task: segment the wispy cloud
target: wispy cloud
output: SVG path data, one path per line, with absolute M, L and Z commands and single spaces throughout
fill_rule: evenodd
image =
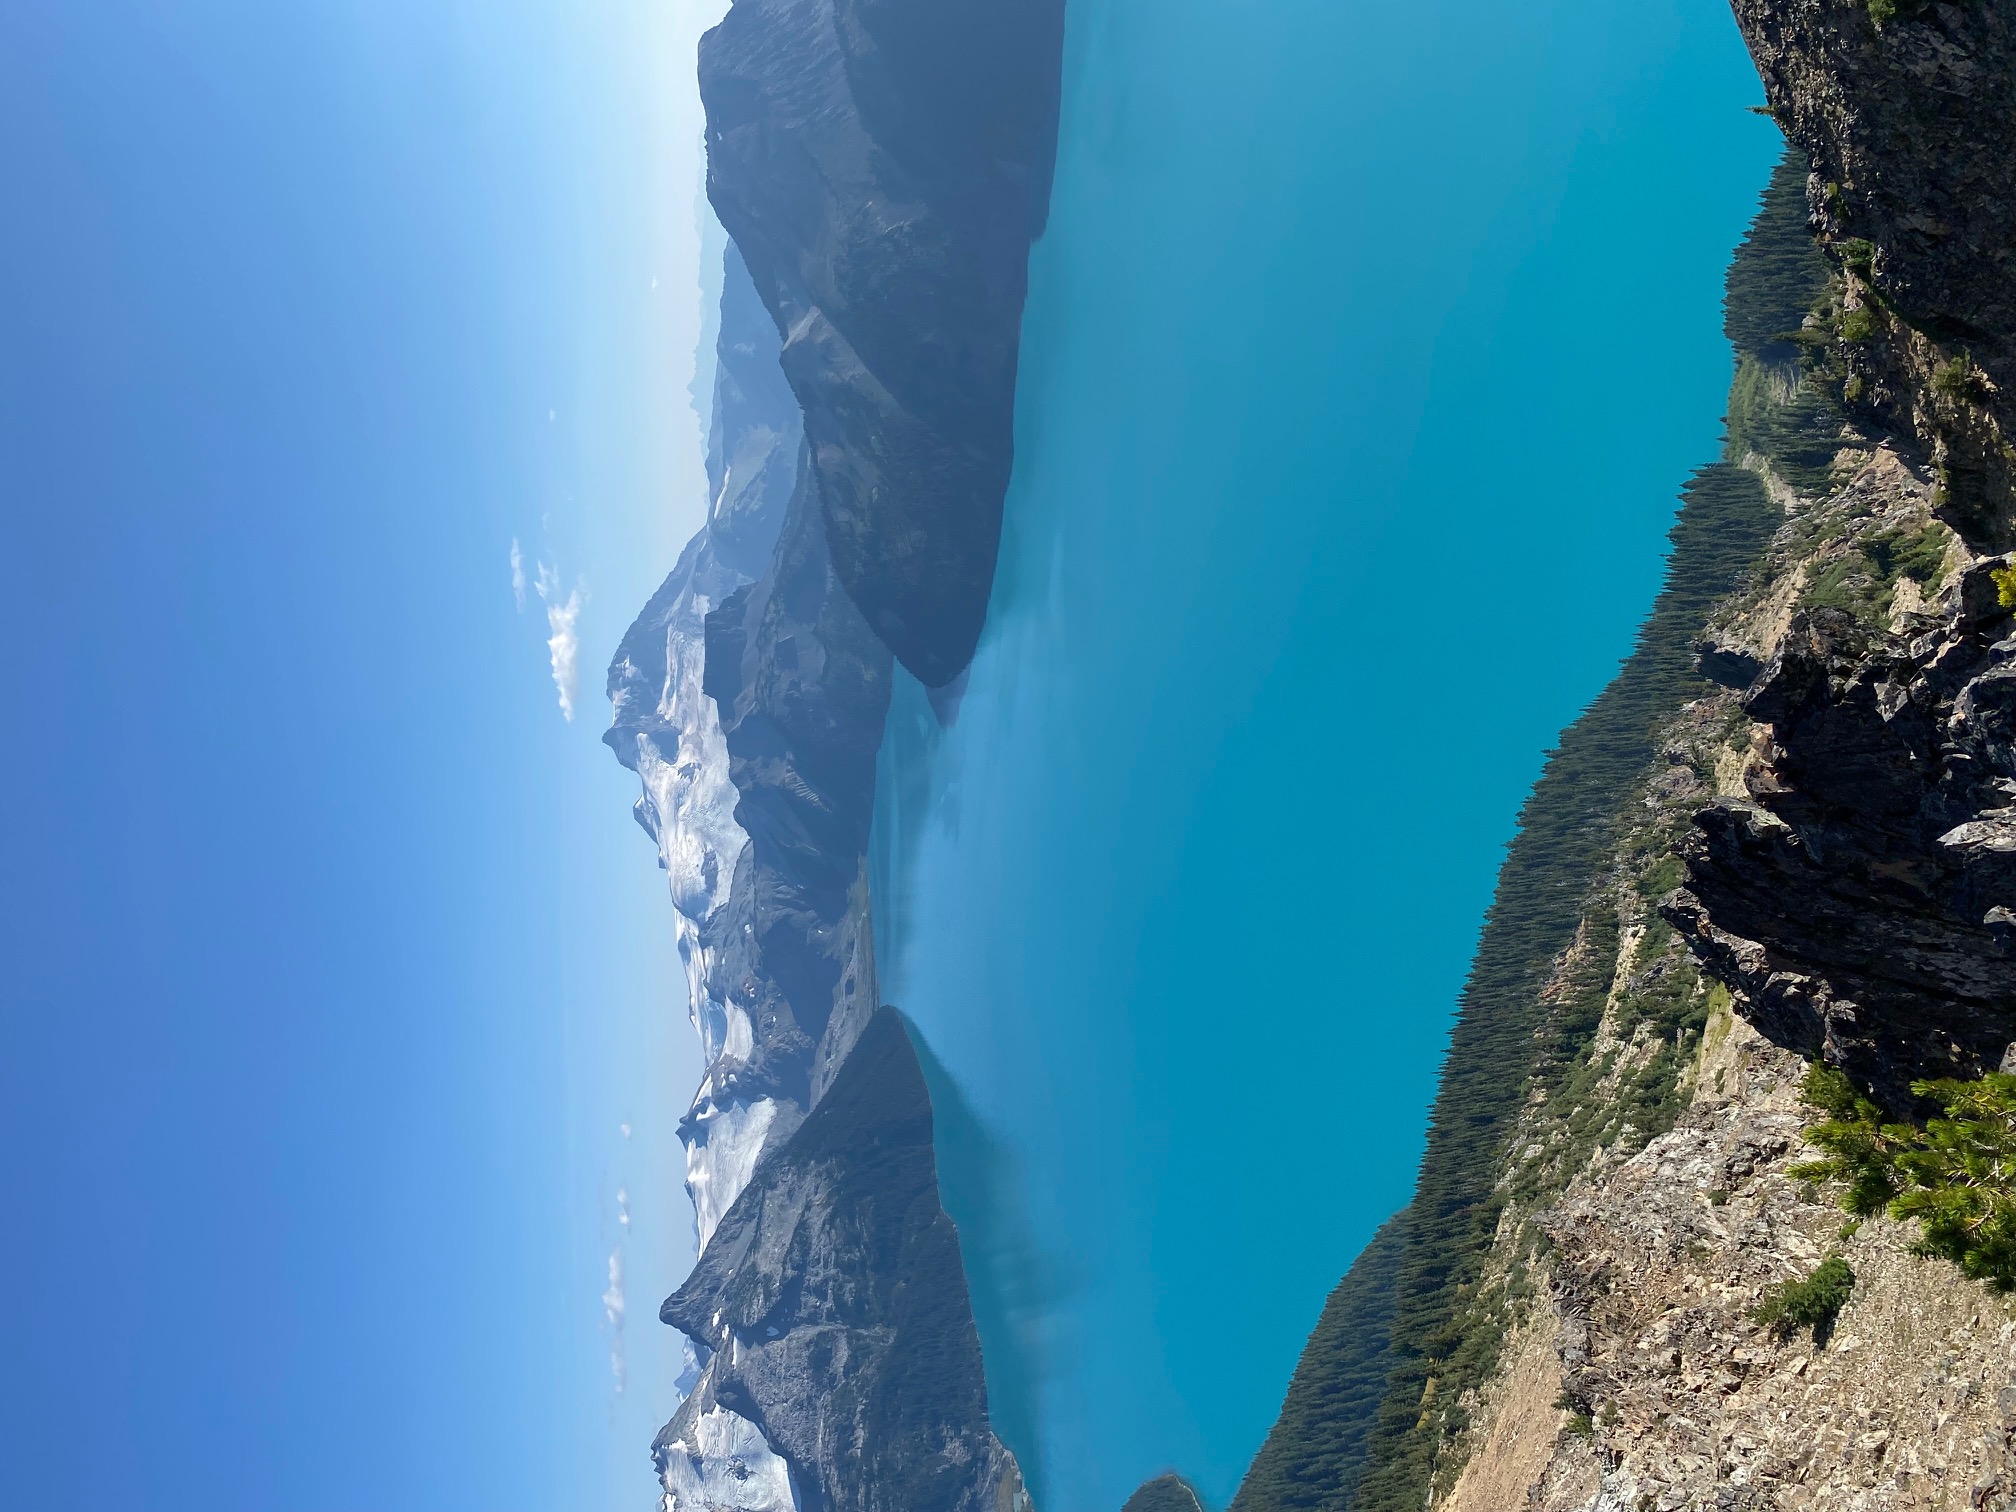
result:
M 620 1246 L 611 1251 L 608 1262 L 608 1287 L 601 1298 L 610 1335 L 611 1365 L 616 1391 L 622 1392 L 626 1384 L 627 1366 L 624 1336 L 624 1324 L 626 1308 L 622 1250 Z
M 535 590 L 545 605 L 550 634 L 548 644 L 552 673 L 563 718 L 573 721 L 579 684 L 578 664 L 579 646 L 577 624 L 584 598 L 578 586 L 569 592 L 564 602 L 559 600 L 560 584 L 557 572 L 542 560 L 536 566 Z
M 548 642 L 552 672 L 561 711 L 568 722 L 573 721 L 579 682 L 578 669 L 579 640 L 576 626 L 582 603 L 582 596 L 577 589 L 570 593 L 565 605 L 549 604 L 546 612 L 551 633 Z
M 515 605 L 521 613 L 525 607 L 527 583 L 521 546 L 518 538 L 514 536 L 511 541 L 509 557 L 511 572 L 511 582 Z

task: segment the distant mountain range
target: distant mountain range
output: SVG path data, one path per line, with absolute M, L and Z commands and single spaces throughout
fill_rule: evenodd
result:
M 2016 154 L 2016 11 L 2008 0 L 1735 0 L 1789 152 L 1729 273 L 1726 325 L 1736 360 L 1725 451 L 1687 484 L 1665 586 L 1620 677 L 1566 734 L 1523 812 L 1461 1006 L 1414 1200 L 1370 1243 L 1326 1307 L 1233 1511 L 2016 1507 L 2016 1153 L 1994 1165 L 1995 1098 L 2015 1107 L 2016 869 Z M 662 1312 L 695 1351 L 690 1393 L 653 1448 L 669 1511 L 1008 1512 L 1029 1500 L 1015 1460 L 994 1436 L 957 1236 L 939 1203 L 929 1098 L 906 1027 L 878 996 L 864 856 L 894 666 L 954 695 L 981 634 L 1000 540 L 1029 245 L 1043 226 L 1057 126 L 1062 0 L 738 0 L 701 49 L 712 201 L 729 234 L 709 456 L 710 518 L 626 636 L 610 670 L 611 749 L 642 781 L 636 812 L 667 870 L 706 1074 L 683 1125 L 701 1259 Z M 1966 1105 L 1981 1171 L 1943 1186 L 1932 1154 Z M 1826 1182 L 1848 1171 L 1883 1189 L 1846 1223 Z M 1182 1481 L 1144 1485 L 1130 1509 L 1198 1507 Z M 1803 1135 L 1823 1122 L 1851 1161 L 1816 1170 Z M 1658 362 L 1656 321 L 1626 358 Z

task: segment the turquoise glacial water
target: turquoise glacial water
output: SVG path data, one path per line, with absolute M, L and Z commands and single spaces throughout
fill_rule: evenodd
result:
M 1450 1015 L 1515 812 L 1555 735 L 1609 678 L 1654 594 L 1679 481 L 1715 453 L 1731 360 L 1718 330 L 1721 275 L 1781 145 L 1721 0 L 1249 0 L 1071 0 L 1061 147 L 1052 219 L 1033 261 L 1007 540 L 989 628 L 956 724 L 941 732 L 913 687 L 892 714 L 877 830 L 883 995 L 909 1012 L 934 1058 L 946 1201 L 966 1242 L 998 1426 L 1033 1476 L 1043 1512 L 1113 1512 L 1146 1475 L 1174 1467 L 1222 1507 L 1269 1425 L 1320 1302 L 1379 1222 L 1407 1198 Z

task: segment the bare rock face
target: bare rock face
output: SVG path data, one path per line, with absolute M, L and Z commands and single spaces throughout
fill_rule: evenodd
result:
M 2016 542 L 2016 324 L 2016 155 L 2009 150 L 2011 122 L 2016 120 L 2016 5 L 2009 0 L 1734 0 L 1735 11 L 1779 122 L 1812 159 L 1811 201 L 1817 231 L 1849 269 L 1851 301 L 1863 312 L 1851 342 L 1851 394 L 1875 421 L 1919 440 L 1948 480 L 1953 518 L 1971 537 L 1999 550 Z
M 834 569 L 878 636 L 928 688 L 950 683 L 971 660 L 991 591 L 1012 454 L 1013 403 L 1028 252 L 1046 214 L 1056 126 L 1062 34 L 1062 0 L 740 0 L 701 46 L 700 79 L 708 116 L 709 194 L 783 336 L 783 369 L 803 406 L 815 497 L 829 534 Z
M 1901 465 L 1856 481 L 1872 511 L 1915 486 L 1961 535 L 1959 572 L 1941 574 L 1942 596 L 1884 624 L 1812 598 L 1774 632 L 1765 658 L 1723 657 L 1728 682 L 1754 673 L 1743 707 L 1757 727 L 1743 794 L 1701 812 L 1696 840 L 1685 849 L 1689 885 L 1667 911 L 1712 968 L 1743 990 L 1756 1023 L 1781 1043 L 1840 1065 L 1897 1109 L 1909 1105 L 1913 1079 L 1995 1070 L 2016 1043 L 2016 631 L 2004 600 L 2011 560 L 1983 555 L 2016 532 L 2016 413 L 2010 397 L 2016 364 L 2016 6 L 2005 0 L 1736 0 L 1735 9 L 1779 120 L 1812 158 L 1809 197 L 1815 230 L 1841 265 L 1841 297 L 1821 329 L 1837 360 L 1845 403 L 1930 463 L 1930 489 Z
M 729 926 L 742 942 L 744 974 L 728 991 L 752 1028 L 747 1049 L 717 1076 L 716 1095 L 743 1099 L 772 1094 L 808 1110 L 876 1004 L 863 869 L 873 811 L 875 763 L 890 695 L 891 658 L 837 581 L 803 470 L 768 573 L 726 597 L 706 618 L 704 693 L 718 708 L 737 800 L 734 818 L 750 839 L 738 868 Z
M 2016 626 L 1993 593 L 1980 592 L 2007 563 L 1989 558 L 1961 577 L 1949 616 L 1909 638 L 1872 632 L 1839 609 L 1801 610 L 1743 704 L 1759 728 L 1743 799 L 1725 800 L 1697 815 L 1698 837 L 1685 851 L 1690 883 L 1667 912 L 1724 978 L 1743 987 L 1757 1022 L 1782 1043 L 1838 1064 L 1901 1108 L 1915 1078 L 1994 1071 L 2016 1041 L 2016 960 L 2009 913 L 2016 900 Z
M 1735 1019 L 1711 1020 L 1694 1076 L 1695 1098 L 1675 1128 L 1623 1163 L 1600 1165 L 1545 1219 L 1554 1256 L 1551 1288 L 1518 1332 L 1478 1410 L 1477 1445 L 1439 1512 L 1670 1512 L 1704 1507 L 1739 1512 L 1901 1512 L 1905 1508 L 2004 1509 L 2016 1504 L 2016 1308 L 1941 1262 L 1914 1257 L 1906 1227 L 1875 1218 L 1844 1234 L 1841 1213 L 1789 1176 L 1808 1115 L 1796 1096 L 1804 1064 Z M 1856 1281 L 1846 1307 L 1821 1333 L 1778 1334 L 1754 1315 L 1768 1286 L 1805 1276 L 1834 1254 L 1848 1261 Z

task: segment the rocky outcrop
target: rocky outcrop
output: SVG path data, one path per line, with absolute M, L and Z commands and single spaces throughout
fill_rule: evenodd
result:
M 2007 144 L 2016 112 L 2016 11 L 2004 3 L 1871 5 L 1849 0 L 1738 0 L 1736 10 L 1779 119 L 1812 157 L 1812 224 L 1843 266 L 1840 306 L 1824 329 L 1849 410 L 1887 425 L 1932 469 L 1927 482 L 1904 459 L 1864 471 L 1824 507 L 1873 522 L 1852 532 L 1862 564 L 1879 572 L 1900 547 L 1917 553 L 1925 586 L 1944 585 L 1944 603 L 1874 604 L 1855 594 L 1856 561 L 1837 551 L 1832 588 L 1769 629 L 1768 666 L 1752 655 L 1720 652 L 1724 680 L 1749 683 L 1743 707 L 1756 727 L 1742 794 L 1703 810 L 1685 855 L 1690 879 L 1668 913 L 1716 970 L 1742 989 L 1754 1021 L 1780 1043 L 1840 1065 L 1894 1108 L 1908 1107 L 1913 1079 L 1996 1069 L 2016 1046 L 2016 629 L 1998 587 L 2011 563 L 1973 554 L 2016 528 L 2007 385 L 2016 379 L 2016 165 Z M 1923 504 L 1961 531 L 1951 548 L 1883 524 Z
M 1697 815 L 1698 836 L 1684 849 L 1690 880 L 1667 910 L 1721 977 L 1743 989 L 1750 1016 L 1778 1042 L 1841 1067 L 1897 1109 L 1909 1106 L 1911 1081 L 1939 1075 L 1979 1076 L 2016 1051 L 2016 625 L 1994 591 L 1993 574 L 2010 564 L 1989 558 L 1960 574 L 1944 619 L 1912 615 L 1907 635 L 1867 627 L 1842 608 L 1801 609 L 1742 704 L 1757 725 L 1741 798 L 1725 799 Z M 1902 466 L 1891 467 L 1892 480 L 1918 493 Z M 1880 468 L 1852 486 L 1882 489 Z
M 1710 1017 L 1689 1077 L 1695 1092 L 1677 1127 L 1625 1160 L 1601 1159 L 1543 1220 L 1554 1257 L 1548 1281 L 1474 1408 L 1474 1444 L 1441 1512 L 1727 1509 L 1731 1512 L 1893 1512 L 1908 1508 L 2001 1509 L 2016 1505 L 2016 1309 L 1944 1263 L 1912 1255 L 1910 1230 L 1880 1217 L 1844 1232 L 1840 1212 L 1787 1173 L 1803 1152 L 1798 1134 L 1810 1115 L 1796 1095 L 1805 1064 L 1723 1010 Z M 1755 1315 L 1769 1287 L 1804 1277 L 1832 1255 L 1848 1262 L 1855 1281 L 1846 1305 L 1825 1329 L 1781 1335 Z
M 991 591 L 1012 454 L 1013 402 L 1028 250 L 1046 215 L 1058 106 L 1063 0 L 740 0 L 702 43 L 699 78 L 708 116 L 709 194 L 783 335 L 783 369 L 803 405 L 813 487 L 838 577 L 886 645 L 929 688 L 952 682 L 972 658 Z
M 1733 0 L 1776 118 L 1811 159 L 1813 224 L 1848 272 L 1848 399 L 1874 423 L 1916 441 L 1946 482 L 1949 517 L 1977 543 L 2006 550 L 2016 522 L 2016 282 L 2016 156 L 2009 151 L 2010 122 L 2016 119 L 2016 6 L 2005 0 Z

